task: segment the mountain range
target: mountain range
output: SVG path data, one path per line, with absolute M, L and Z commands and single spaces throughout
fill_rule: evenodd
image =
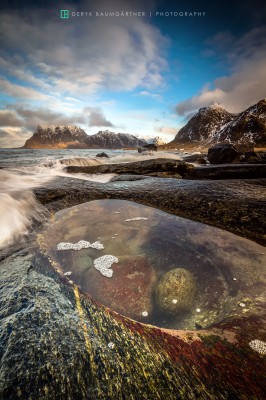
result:
M 238 114 L 233 114 L 216 105 L 200 108 L 198 112 L 191 118 L 183 128 L 179 130 L 173 141 L 168 144 L 193 144 L 210 145 L 223 142 L 224 143 L 244 144 L 251 143 L 261 146 L 266 146 L 266 98 Z
M 236 114 L 230 113 L 218 105 L 200 108 L 199 110 L 176 135 L 173 141 L 165 145 L 161 138 L 157 137 L 148 142 L 133 135 L 122 133 L 113 133 L 108 130 L 99 132 L 93 135 L 87 135 L 84 130 L 76 126 L 38 126 L 32 137 L 26 141 L 24 148 L 86 148 L 116 149 L 125 148 L 135 148 L 144 146 L 148 143 L 153 143 L 162 148 L 173 148 L 177 145 L 186 146 L 210 146 L 217 143 L 252 144 L 259 146 L 266 146 L 266 100 L 264 99 L 240 113 Z
M 116 134 L 107 130 L 108 131 L 100 131 L 96 134 L 92 135 L 87 135 L 83 129 L 75 126 L 38 126 L 32 137 L 26 141 L 24 148 L 68 148 L 95 148 L 108 149 L 135 148 L 147 144 L 146 140 L 137 138 L 135 135 L 120 133 Z

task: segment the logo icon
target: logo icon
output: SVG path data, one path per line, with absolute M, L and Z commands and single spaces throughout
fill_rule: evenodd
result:
M 63 19 L 68 19 L 69 17 L 69 10 L 60 10 L 60 18 Z

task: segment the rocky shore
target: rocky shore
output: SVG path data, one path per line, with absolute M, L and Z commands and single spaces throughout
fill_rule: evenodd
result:
M 32 238 L 22 250 L 18 246 L 1 251 L 0 266 L 0 399 L 62 400 L 67 399 L 115 399 L 182 399 L 186 400 L 203 399 L 245 399 L 263 400 L 266 392 L 265 379 L 265 299 L 259 300 L 246 312 L 205 329 L 197 329 L 190 331 L 169 331 L 136 322 L 114 312 L 91 299 L 59 272 L 59 266 L 49 258 L 38 241 Z M 206 175 L 207 167 L 196 167 L 191 164 L 166 160 L 154 161 L 150 160 L 139 165 L 132 163 L 117 165 L 102 165 L 94 167 L 67 167 L 67 172 L 100 173 L 119 173 L 111 182 L 103 184 L 69 178 L 57 178 L 45 187 L 35 189 L 36 198 L 52 213 L 74 205 L 98 199 L 120 199 L 129 200 L 224 229 L 265 245 L 266 241 L 265 233 L 266 179 L 261 165 L 234 167 L 210 167 Z M 230 179 L 237 176 L 243 179 Z M 225 181 L 223 173 L 228 174 Z
M 190 175 L 197 173 L 194 171 L 203 171 L 204 179 L 200 180 L 150 177 L 148 176 L 123 174 L 113 178 L 112 182 L 104 184 L 66 178 L 60 178 L 51 183 L 45 188 L 35 189 L 36 198 L 51 211 L 55 212 L 61 209 L 92 200 L 113 198 L 128 200 L 160 209 L 170 213 L 212 225 L 229 231 L 256 241 L 264 245 L 266 244 L 266 222 L 264 217 L 266 202 L 266 179 L 226 179 L 207 180 L 204 168 L 191 169 Z M 80 172 L 95 170 L 97 167 L 66 167 Z M 99 166 L 113 172 L 116 167 L 112 166 Z M 164 174 L 172 174 L 172 166 L 170 172 L 164 171 Z M 210 171 L 218 167 L 210 167 Z M 187 168 L 180 164 L 186 171 Z

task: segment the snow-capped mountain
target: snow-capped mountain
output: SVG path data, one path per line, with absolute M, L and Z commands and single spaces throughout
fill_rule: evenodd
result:
M 261 101 L 239 114 L 228 124 L 224 127 L 217 133 L 217 137 L 218 141 L 223 142 L 231 142 L 244 143 L 248 141 L 253 142 L 257 144 L 261 144 L 266 143 L 266 100 L 261 100 Z
M 177 134 L 175 138 L 171 143 L 177 143 L 190 144 L 197 143 L 203 145 L 208 145 L 220 142 L 239 143 L 253 143 L 259 145 L 266 145 L 266 99 L 260 101 L 246 110 L 238 114 L 232 114 L 217 105 L 201 108 Z
M 73 147 L 82 148 L 86 148 L 85 140 L 87 139 L 87 135 L 84 130 L 76 126 L 59 126 L 51 125 L 49 126 L 38 126 L 32 137 L 25 142 L 24 148 L 69 148 Z
M 130 134 L 120 133 L 116 134 L 107 130 L 105 131 L 100 131 L 96 134 L 87 136 L 86 143 L 89 148 L 108 148 L 112 149 L 117 148 L 133 148 L 147 144 L 147 143 L 144 139 L 140 139 L 135 136 Z
M 234 115 L 228 112 L 222 108 L 216 105 L 213 106 L 200 108 L 198 112 L 192 117 L 184 127 L 180 129 L 173 141 L 174 143 L 199 142 L 209 140 L 215 137 L 216 133 L 226 125 L 234 119 Z
M 146 141 L 138 138 L 133 135 L 121 133 L 116 134 L 107 130 L 108 131 L 101 131 L 93 135 L 87 135 L 83 129 L 75 126 L 38 126 L 32 137 L 26 141 L 24 148 L 106 148 L 115 149 L 129 147 L 134 148 L 145 145 Z
M 156 146 L 165 145 L 166 143 L 161 137 L 157 136 L 151 139 L 148 139 L 147 142 L 149 144 L 154 144 Z

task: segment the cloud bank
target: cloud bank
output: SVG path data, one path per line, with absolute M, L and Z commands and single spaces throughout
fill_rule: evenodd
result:
M 226 62 L 230 64 L 231 74 L 228 76 L 224 76 L 217 79 L 211 84 L 206 85 L 198 94 L 184 101 L 179 102 L 175 108 L 178 115 L 183 116 L 197 110 L 201 107 L 217 103 L 232 112 L 239 112 L 260 100 L 265 98 L 266 88 L 266 27 L 255 28 L 241 37 L 238 38 L 228 32 L 220 32 L 207 42 L 209 46 L 217 52 L 221 53 L 221 57 L 226 58 Z

